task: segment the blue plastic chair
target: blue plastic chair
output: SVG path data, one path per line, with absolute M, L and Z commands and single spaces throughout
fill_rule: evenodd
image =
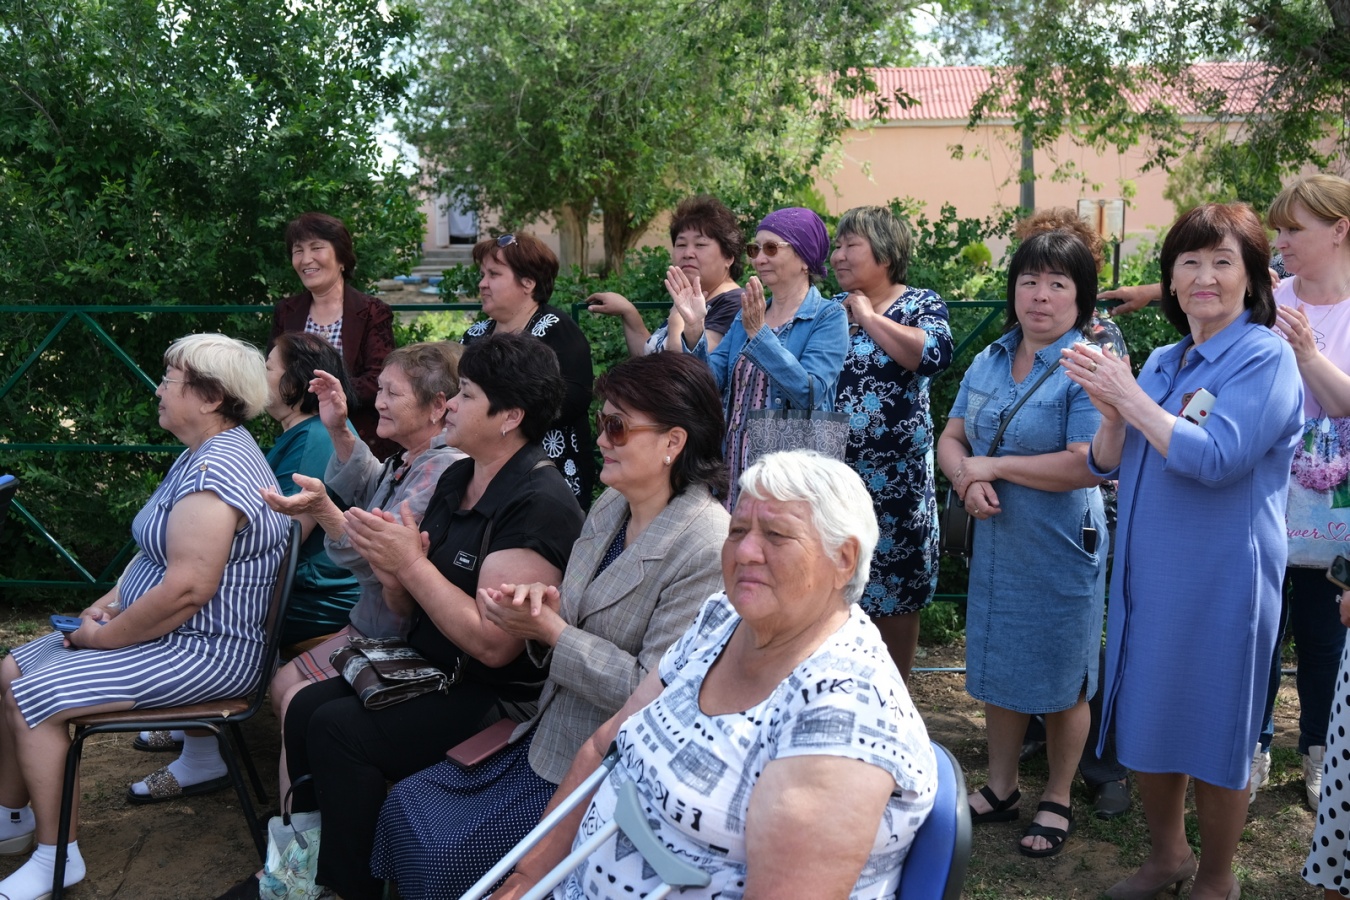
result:
M 938 788 L 932 812 L 917 833 L 903 867 L 895 900 L 958 900 L 963 889 L 972 847 L 972 828 L 965 781 L 960 765 L 948 750 L 937 742 L 932 742 L 938 769 Z

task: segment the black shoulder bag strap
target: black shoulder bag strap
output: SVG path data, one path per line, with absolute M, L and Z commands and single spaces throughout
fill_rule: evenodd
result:
M 1002 438 L 1008 425 L 1019 409 L 1030 397 L 1059 367 L 1057 363 L 1052 363 L 1047 369 L 1037 380 L 1026 393 L 1021 396 L 1001 422 L 990 445 L 988 456 L 995 456 L 1000 446 Z

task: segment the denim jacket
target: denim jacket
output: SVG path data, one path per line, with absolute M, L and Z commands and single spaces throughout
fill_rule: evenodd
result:
M 725 412 L 731 396 L 731 376 L 739 356 L 743 354 L 767 374 L 770 382 L 767 409 L 784 409 L 786 404 L 803 410 L 814 400 L 814 409 L 833 410 L 838 380 L 848 348 L 847 313 L 841 304 L 824 299 L 813 285 L 796 313 L 784 344 L 766 325 L 753 339 L 748 339 L 739 312 L 721 343 L 709 354 L 705 334 L 690 352 L 707 362 L 723 395 Z

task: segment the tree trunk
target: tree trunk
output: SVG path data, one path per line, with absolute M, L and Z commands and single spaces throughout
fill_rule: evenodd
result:
M 623 270 L 626 254 L 641 236 L 649 222 L 634 220 L 625 208 L 612 209 L 604 208 L 603 212 L 604 274 L 618 273 Z
M 589 201 L 585 203 L 565 205 L 556 215 L 556 221 L 560 243 L 559 263 L 561 273 L 568 273 L 572 266 L 579 266 L 584 272 L 588 263 L 587 228 L 591 205 Z

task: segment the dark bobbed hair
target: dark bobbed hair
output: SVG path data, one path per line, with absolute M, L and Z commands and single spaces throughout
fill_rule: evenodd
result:
M 1018 324 L 1015 301 L 1017 280 L 1025 273 L 1062 272 L 1070 277 L 1075 284 L 1077 315 L 1074 326 L 1081 330 L 1087 326 L 1093 316 L 1097 294 L 1097 269 L 1089 247 L 1076 235 L 1066 231 L 1055 230 L 1041 232 L 1033 235 L 1019 246 L 1010 263 L 1006 288 L 1006 313 L 1004 332 L 1009 331 Z
M 670 226 L 670 238 L 673 245 L 679 235 L 692 229 L 718 243 L 723 256 L 731 260 L 729 275 L 732 280 L 739 282 L 744 272 L 744 256 L 745 240 L 735 216 L 727 206 L 716 198 L 705 194 L 685 199 L 676 208 Z
M 358 402 L 340 353 L 322 337 L 304 332 L 285 332 L 277 337 L 273 346 L 278 352 L 283 369 L 278 388 L 281 401 L 288 407 L 295 407 L 298 403 L 300 413 L 310 415 L 318 413 L 318 397 L 308 390 L 316 370 L 321 370 L 337 378 L 345 395 L 348 410 L 356 408 Z
M 344 281 L 351 280 L 357 261 L 354 251 L 352 237 L 342 220 L 326 214 L 317 212 L 306 212 L 290 222 L 286 226 L 284 238 L 288 255 L 293 249 L 295 244 L 304 240 L 318 239 L 328 241 L 333 247 L 340 266 Z
M 1040 210 L 1028 217 L 1017 222 L 1014 228 L 1014 237 L 1023 242 L 1038 233 L 1049 231 L 1063 231 L 1073 234 L 1083 241 L 1091 253 L 1098 272 L 1102 270 L 1105 263 L 1105 241 L 1101 235 L 1071 208 L 1060 206 Z
M 549 247 L 531 234 L 517 232 L 513 243 L 503 248 L 497 245 L 498 238 L 486 238 L 475 244 L 472 253 L 475 265 L 481 269 L 486 259 L 490 256 L 497 258 L 510 269 L 519 283 L 525 278 L 534 279 L 535 285 L 532 294 L 533 300 L 540 305 L 547 304 L 552 295 L 559 269 L 558 258 Z
M 423 406 L 429 406 L 439 394 L 448 400 L 459 392 L 459 362 L 464 352 L 464 347 L 458 343 L 447 341 L 429 341 L 410 344 L 396 349 L 386 356 L 383 364 L 385 368 L 396 367 L 407 377 L 417 400 Z
M 465 348 L 459 363 L 459 375 L 479 386 L 488 400 L 490 416 L 511 409 L 520 409 L 523 414 L 520 430 L 527 442 L 538 442 L 559 415 L 565 392 L 556 353 L 538 338 L 522 334 L 494 332 L 474 341 Z
M 680 427 L 688 434 L 684 449 L 671 464 L 669 476 L 673 494 L 679 494 L 689 485 L 704 485 L 716 496 L 726 496 L 729 477 L 722 450 L 724 427 L 722 397 L 707 365 L 689 354 L 657 353 L 626 360 L 599 377 L 595 386 L 597 396 L 626 412 L 640 412 L 665 429 Z
M 1244 307 L 1252 312 L 1252 322 L 1269 327 L 1276 322 L 1276 309 L 1271 281 L 1268 275 L 1269 253 L 1269 238 L 1257 213 L 1246 203 L 1217 204 L 1212 203 L 1196 207 L 1181 216 L 1170 228 L 1163 242 L 1160 257 L 1162 294 L 1161 307 L 1165 316 L 1182 335 L 1191 335 L 1191 326 L 1172 287 L 1172 271 L 1178 257 L 1184 253 L 1217 247 L 1226 236 L 1232 236 L 1237 243 L 1247 278 L 1247 290 L 1244 297 Z
M 908 279 L 908 267 L 912 253 L 913 241 L 909 226 L 887 207 L 875 206 L 854 207 L 841 215 L 836 232 L 836 243 L 849 235 L 855 235 L 868 242 L 875 262 L 886 267 L 889 283 L 896 285 L 905 284 Z

